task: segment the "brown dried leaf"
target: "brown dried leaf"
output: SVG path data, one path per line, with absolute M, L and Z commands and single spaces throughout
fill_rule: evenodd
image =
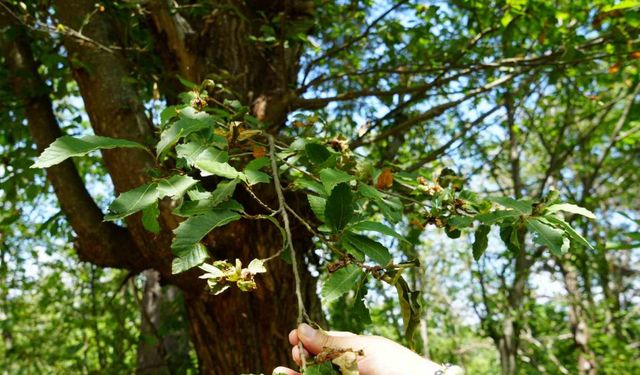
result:
M 254 146 L 252 152 L 253 157 L 257 159 L 258 158 L 264 157 L 266 154 L 266 148 L 262 146 Z
M 376 186 L 379 189 L 387 189 L 392 187 L 393 183 L 393 175 L 391 171 L 391 169 L 385 167 L 378 177 L 377 181 Z

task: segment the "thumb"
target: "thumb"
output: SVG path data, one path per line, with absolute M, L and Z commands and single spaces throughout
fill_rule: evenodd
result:
M 313 354 L 317 354 L 323 350 L 323 348 L 340 349 L 344 350 L 349 349 L 356 351 L 363 349 L 365 345 L 365 339 L 357 335 L 351 334 L 328 332 L 317 330 L 304 323 L 299 325 L 297 331 L 298 337 L 308 351 Z

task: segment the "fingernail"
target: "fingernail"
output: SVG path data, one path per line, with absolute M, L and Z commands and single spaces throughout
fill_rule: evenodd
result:
M 315 336 L 317 331 L 310 326 L 304 323 L 302 323 L 299 327 L 298 329 L 300 334 L 301 335 L 307 338 L 311 339 Z

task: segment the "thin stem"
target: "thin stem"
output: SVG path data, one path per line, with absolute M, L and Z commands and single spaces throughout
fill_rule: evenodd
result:
M 287 245 L 291 252 L 291 259 L 295 282 L 295 291 L 297 299 L 298 311 L 297 324 L 300 325 L 304 320 L 305 316 L 307 316 L 305 309 L 301 291 L 301 282 L 297 262 L 297 258 L 292 239 L 289 218 L 286 208 L 286 204 L 279 177 L 276 159 L 276 154 L 274 138 L 272 135 L 268 135 L 269 145 L 269 153 L 271 161 L 272 172 L 279 205 L 279 210 L 281 214 L 287 239 Z M 301 367 L 303 371 L 306 370 L 306 359 L 304 353 L 304 349 L 301 342 L 299 342 L 298 347 L 301 360 Z

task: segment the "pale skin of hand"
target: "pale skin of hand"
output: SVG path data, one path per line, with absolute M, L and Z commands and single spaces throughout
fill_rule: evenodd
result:
M 421 374 L 430 375 L 441 369 L 439 365 L 420 356 L 401 345 L 383 337 L 357 335 L 347 332 L 324 331 L 316 330 L 306 324 L 302 324 L 296 329 L 292 330 L 289 334 L 289 341 L 293 347 L 292 354 L 294 361 L 300 365 L 300 355 L 298 343 L 302 342 L 307 357 L 317 354 L 324 348 L 329 348 L 341 350 L 352 350 L 356 352 L 362 350 L 364 355 L 358 357 L 358 368 L 361 375 L 412 375 Z M 277 367 L 272 374 L 299 375 L 297 371 L 284 367 Z

